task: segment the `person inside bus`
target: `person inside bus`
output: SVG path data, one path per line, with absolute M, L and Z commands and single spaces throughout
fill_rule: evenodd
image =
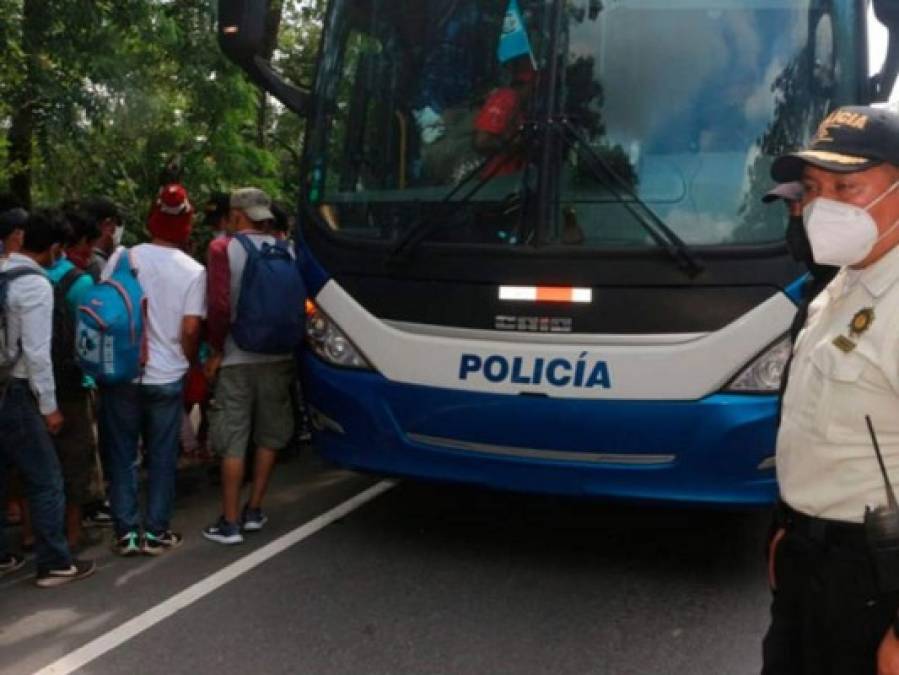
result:
M 474 88 L 479 50 L 476 45 L 481 36 L 478 27 L 481 20 L 481 12 L 476 0 L 430 0 L 424 4 L 423 28 L 428 36 L 422 43 L 426 52 L 418 81 L 418 89 L 413 98 L 412 113 L 418 128 L 422 145 L 428 146 L 443 138 L 447 132 L 446 112 L 467 102 Z
M 473 144 L 476 151 L 484 157 L 492 157 L 484 169 L 484 177 L 490 177 L 515 174 L 523 170 L 526 164 L 526 158 L 523 145 L 515 144 L 512 148 L 504 149 L 504 145 L 512 141 L 521 129 L 526 111 L 536 87 L 537 73 L 529 56 L 522 56 L 510 61 L 507 65 L 511 78 L 509 85 L 495 89 L 488 97 L 475 118 Z

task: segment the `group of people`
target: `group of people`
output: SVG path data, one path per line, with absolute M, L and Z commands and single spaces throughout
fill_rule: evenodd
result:
M 171 529 L 178 437 L 183 411 L 183 383 L 193 368 L 213 384 L 209 440 L 221 457 L 222 513 L 202 534 L 215 543 L 235 544 L 267 523 L 262 504 L 277 453 L 291 438 L 293 427 L 294 344 L 278 349 L 247 349 L 253 339 L 240 324 L 244 307 L 264 303 L 245 282 L 261 256 L 274 251 L 300 277 L 269 196 L 255 188 L 238 189 L 220 203 L 222 231 L 209 246 L 206 268 L 186 253 L 195 211 L 183 186 L 172 183 L 161 189 L 146 222 L 152 241 L 127 249 L 120 247 L 122 223 L 111 204 L 102 201 L 58 212 L 1 208 L 0 329 L 15 352 L 0 374 L 0 489 L 5 488 L 7 467 L 15 466 L 26 489 L 34 531 L 38 587 L 52 587 L 91 575 L 96 566 L 71 554 L 82 504 L 87 501 L 93 437 L 90 387 L 58 330 L 65 312 L 84 311 L 82 300 L 94 285 L 110 279 L 127 259 L 146 296 L 147 357 L 140 378 L 113 386 L 99 384 L 97 400 L 100 446 L 115 532 L 114 550 L 121 555 L 159 555 L 180 545 L 183 537 Z M 794 329 L 795 347 L 783 387 L 776 462 L 781 495 L 768 547 L 773 619 L 764 644 L 764 675 L 899 673 L 899 511 L 884 483 L 899 476 L 899 128 L 899 115 L 883 109 L 856 107 L 833 111 L 807 149 L 779 157 L 771 171 L 779 185 L 765 199 L 786 201 L 791 219 L 786 239 L 797 258 L 807 263 L 812 273 Z M 148 474 L 147 506 L 142 515 L 138 497 L 138 447 L 141 440 Z M 9 550 L 0 527 L 0 575 L 21 568 L 24 558 Z M 255 446 L 254 479 L 248 500 L 240 503 L 247 448 Z M 276 295 L 301 304 L 302 287 Z M 280 324 L 268 327 L 275 338 L 289 331 Z M 258 313 L 252 330 L 268 328 Z M 200 363 L 204 334 L 210 354 Z
M 190 391 L 208 390 L 209 443 L 221 460 L 222 514 L 201 533 L 209 540 L 224 544 L 241 543 L 245 532 L 262 530 L 267 520 L 262 505 L 278 452 L 294 439 L 295 351 L 300 345 L 304 291 L 289 238 L 289 217 L 260 188 L 244 188 L 212 198 L 206 208 L 207 221 L 216 231 L 203 265 L 189 254 L 195 209 L 184 186 L 173 182 L 160 189 L 146 220 L 150 241 L 128 248 L 122 247 L 123 220 L 115 203 L 102 198 L 29 212 L 11 203 L 0 204 L 0 344 L 3 348 L 0 371 L 0 514 L 6 509 L 11 470 L 26 499 L 17 516 L 31 526 L 39 587 L 54 587 L 90 576 L 97 569 L 93 561 L 76 558 L 85 517 L 104 519 L 103 500 L 108 504 L 108 521 L 115 530 L 111 548 L 121 556 L 159 555 L 178 547 L 184 538 L 171 527 L 181 432 Z M 93 375 L 82 359 L 90 339 L 78 319 L 88 314 L 102 325 L 102 286 L 122 292 L 122 271 L 132 274 L 140 289 L 141 314 L 139 377 L 117 382 Z M 296 304 L 288 327 L 271 311 L 267 315 L 258 280 L 276 285 L 280 302 L 286 297 Z M 0 526 L 0 576 L 23 567 L 25 557 L 9 549 L 4 528 Z M 255 452 L 250 497 L 241 504 L 247 449 Z M 143 469 L 146 475 L 146 501 L 142 509 L 139 484 Z M 266 323 L 281 341 L 265 342 Z M 250 321 L 254 327 L 249 338 L 239 329 Z M 281 304 L 277 311 L 291 315 L 291 308 Z

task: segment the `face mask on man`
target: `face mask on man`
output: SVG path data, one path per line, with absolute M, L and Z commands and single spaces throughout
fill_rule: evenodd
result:
M 899 187 L 899 181 L 896 181 L 886 190 L 866 206 L 861 207 L 822 197 L 815 198 L 803 209 L 803 219 L 814 259 L 818 264 L 842 267 L 858 264 L 868 257 L 877 243 L 892 232 L 899 224 L 899 219 L 892 226 L 880 236 L 877 225 L 869 211 L 887 196 Z

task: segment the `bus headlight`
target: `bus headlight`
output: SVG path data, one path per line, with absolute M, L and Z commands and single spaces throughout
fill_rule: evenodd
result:
M 306 301 L 306 344 L 318 357 L 330 364 L 343 367 L 361 369 L 372 369 L 372 367 L 355 346 L 336 324 L 310 300 Z
M 736 393 L 773 393 L 779 391 L 784 372 L 792 351 L 792 342 L 788 334 L 776 342 L 766 350 L 753 361 L 725 387 L 725 391 Z

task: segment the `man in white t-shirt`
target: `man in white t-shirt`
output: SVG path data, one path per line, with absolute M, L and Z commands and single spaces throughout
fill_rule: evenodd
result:
M 153 240 L 130 249 L 132 261 L 148 303 L 147 334 L 148 360 L 141 379 L 131 384 L 102 387 L 100 417 L 103 439 L 109 459 L 110 498 L 116 532 L 115 551 L 127 557 L 138 554 L 158 555 L 179 545 L 183 537 L 170 529 L 183 407 L 183 380 L 191 363 L 197 360 L 202 322 L 206 314 L 206 273 L 204 268 L 181 250 L 188 242 L 194 211 L 185 189 L 176 183 L 162 188 L 148 219 L 148 228 Z M 138 484 L 138 445 L 141 435 L 148 469 L 146 516 L 141 520 Z M 104 270 L 104 278 L 111 274 L 125 249 L 117 249 Z

